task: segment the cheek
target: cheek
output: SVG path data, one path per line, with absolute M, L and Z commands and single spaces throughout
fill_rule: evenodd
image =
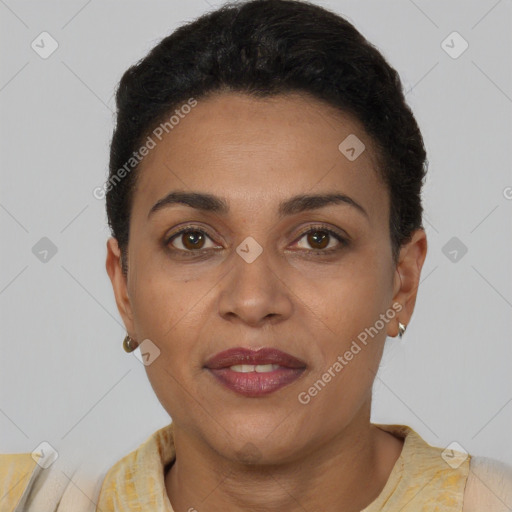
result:
M 205 289 L 210 289 L 197 283 L 175 281 L 165 274 L 151 275 L 148 268 L 145 278 L 139 280 L 139 286 L 132 298 L 136 331 L 140 339 L 149 339 L 159 348 L 159 355 L 151 364 L 145 367 L 149 381 L 158 399 L 164 408 L 178 417 L 189 417 L 202 392 L 196 384 L 198 368 L 197 358 L 198 341 L 208 338 L 207 319 L 203 309 L 207 304 L 207 297 L 204 299 Z
M 205 290 L 211 288 L 205 280 L 199 281 L 191 280 L 177 267 L 175 268 L 158 253 L 149 257 L 136 259 L 133 265 L 133 277 L 130 288 L 130 298 L 137 331 L 139 336 L 150 338 L 162 344 L 176 331 L 185 327 L 194 308 L 200 306 L 198 294 L 205 295 Z M 143 264 L 137 264 L 137 260 L 143 262 Z
M 213 318 L 212 303 L 215 282 L 211 273 L 205 278 L 194 280 L 184 279 L 181 273 L 147 265 L 139 274 L 138 282 L 131 299 L 134 313 L 134 321 L 138 339 L 149 339 L 157 346 L 160 352 L 154 363 L 146 367 L 148 377 L 162 403 L 177 396 L 183 397 L 188 393 L 197 394 L 195 387 L 196 378 L 202 369 L 203 356 L 212 337 L 211 327 Z
M 308 284 L 308 291 L 302 294 L 307 298 L 309 310 L 316 316 L 322 317 L 333 335 L 345 341 L 356 337 L 362 330 L 373 325 L 382 313 L 389 307 L 392 291 L 390 269 L 384 265 L 375 248 L 367 247 L 366 249 L 351 253 L 338 264 L 325 269 L 318 269 L 315 274 L 309 273 Z
M 383 284 L 385 280 L 370 272 L 360 273 L 354 269 L 353 273 L 330 283 L 329 294 L 321 293 L 322 287 L 316 291 L 315 312 L 323 311 L 321 323 L 315 315 L 311 315 L 303 321 L 309 330 L 312 324 L 317 324 L 319 329 L 314 337 L 315 349 L 311 353 L 314 359 L 314 366 L 310 375 L 304 380 L 299 391 L 304 394 L 297 397 L 304 416 L 312 429 L 337 431 L 340 424 L 348 424 L 354 416 L 371 398 L 372 385 L 379 366 L 386 335 L 386 323 L 380 320 L 380 316 L 386 309 L 385 300 L 387 296 L 386 288 Z
M 344 265 L 340 265 L 337 271 L 331 273 L 329 277 L 316 275 L 315 286 L 311 285 L 311 279 L 303 295 L 308 297 L 304 327 L 314 334 L 315 348 L 313 355 L 315 359 L 314 372 L 303 386 L 307 387 L 320 380 L 327 381 L 326 392 L 318 393 L 324 395 L 316 403 L 321 407 L 320 402 L 328 406 L 331 400 L 337 401 L 341 395 L 346 404 L 351 403 L 353 407 L 370 389 L 381 358 L 388 325 L 394 318 L 394 309 L 386 316 L 390 306 L 391 292 L 389 270 L 375 257 L 376 251 L 369 251 L 346 259 Z

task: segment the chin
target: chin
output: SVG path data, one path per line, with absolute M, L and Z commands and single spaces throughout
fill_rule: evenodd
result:
M 227 421 L 225 415 L 223 425 L 229 433 L 229 435 L 220 427 L 215 436 L 220 435 L 221 439 L 211 440 L 212 444 L 217 445 L 216 450 L 225 457 L 231 460 L 249 465 L 278 464 L 295 459 L 296 454 L 303 449 L 304 439 L 288 425 L 284 424 L 282 414 L 278 415 L 274 412 L 269 414 L 267 418 L 257 417 L 246 418 L 235 414 L 231 421 Z

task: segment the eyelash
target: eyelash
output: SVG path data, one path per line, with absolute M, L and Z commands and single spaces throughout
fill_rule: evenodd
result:
M 336 232 L 324 225 L 316 225 L 310 227 L 305 231 L 300 234 L 296 240 L 299 241 L 306 235 L 313 232 L 324 232 L 337 240 L 341 244 L 337 247 L 328 249 L 312 249 L 310 250 L 302 249 L 302 251 L 318 255 L 330 255 L 339 251 L 349 245 L 349 241 Z M 206 236 L 213 241 L 206 231 L 195 226 L 187 226 L 167 237 L 164 242 L 165 247 L 172 252 L 190 255 L 196 255 L 216 249 L 211 248 L 205 249 L 200 249 L 195 251 L 189 250 L 177 249 L 169 246 L 170 243 L 184 233 L 191 232 L 198 232 Z

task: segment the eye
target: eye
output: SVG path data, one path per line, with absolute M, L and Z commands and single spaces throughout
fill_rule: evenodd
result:
M 348 240 L 347 240 L 339 234 L 334 231 L 323 226 L 318 226 L 309 229 L 300 236 L 298 245 L 302 239 L 305 239 L 305 243 L 316 253 L 329 253 L 334 252 L 348 245 Z M 309 247 L 300 247 L 307 250 Z
M 204 250 L 217 247 L 213 244 L 213 240 L 202 230 L 195 228 L 186 227 L 175 233 L 167 239 L 166 244 L 170 244 L 177 250 L 189 252 Z M 208 240 L 214 245 L 208 246 L 204 246 Z
M 327 254 L 335 252 L 348 245 L 349 241 L 335 231 L 324 226 L 313 226 L 300 235 L 297 243 L 300 248 L 316 254 Z M 169 236 L 165 242 L 168 247 L 169 243 L 174 251 L 185 253 L 199 252 L 222 247 L 215 245 L 212 239 L 204 230 L 193 227 L 187 226 Z M 300 245 L 303 238 L 309 247 Z

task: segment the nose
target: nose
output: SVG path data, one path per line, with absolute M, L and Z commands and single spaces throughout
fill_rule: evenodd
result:
M 260 327 L 268 323 L 276 323 L 282 321 L 290 316 L 293 310 L 293 304 L 290 284 L 285 282 L 284 276 L 275 264 L 271 265 L 269 251 L 264 250 L 253 262 L 248 262 L 237 253 L 233 254 L 232 267 L 220 284 L 221 288 L 219 296 L 219 314 L 226 320 L 240 323 L 255 327 Z

